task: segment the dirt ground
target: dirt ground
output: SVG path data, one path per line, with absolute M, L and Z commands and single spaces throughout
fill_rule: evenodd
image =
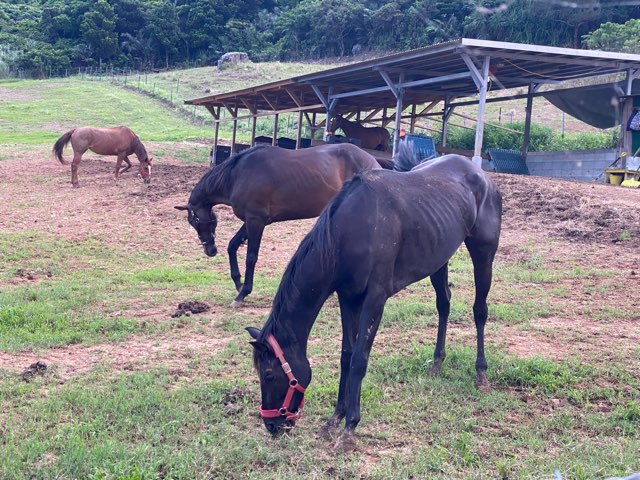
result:
M 490 335 L 513 354 L 523 356 L 542 355 L 560 359 L 575 355 L 607 357 L 611 352 L 634 352 L 640 341 L 640 305 L 640 190 L 535 177 L 491 174 L 501 189 L 504 203 L 503 230 L 497 262 L 513 262 L 531 255 L 526 249 L 535 250 L 544 260 L 545 268 L 567 270 L 572 268 L 616 270 L 616 275 L 595 280 L 610 288 L 584 289 L 579 279 L 560 281 L 572 293 L 562 300 L 562 316 L 531 320 L 533 331 L 502 325 L 498 334 Z M 114 159 L 88 155 L 79 168 L 80 189 L 71 188 L 69 167 L 54 161 L 49 151 L 35 152 L 13 152 L 10 160 L 0 161 L 0 229 L 5 232 L 42 231 L 71 240 L 81 240 L 97 236 L 118 249 L 172 252 L 206 261 L 194 232 L 174 205 L 185 204 L 192 188 L 207 169 L 206 165 L 187 165 L 165 158 L 154 167 L 151 186 L 144 185 L 133 168 L 116 183 L 113 178 Z M 115 368 L 126 369 L 158 362 L 178 369 L 186 363 L 185 353 L 205 355 L 224 346 L 230 337 L 217 329 L 215 320 L 198 333 L 188 329 L 152 337 L 134 334 L 125 341 L 88 346 L 78 345 L 35 352 L 0 353 L 0 368 L 19 373 L 38 359 L 55 366 L 62 376 L 85 372 L 97 364 L 107 363 Z M 282 272 L 314 220 L 272 224 L 265 233 L 256 272 Z M 219 206 L 218 246 L 226 261 L 215 267 L 227 273 L 225 246 L 240 225 L 229 207 Z M 625 314 L 620 318 L 595 319 L 592 315 L 594 306 L 608 305 Z M 36 282 L 48 276 L 46 272 L 33 272 L 21 269 L 11 283 Z M 142 314 L 147 321 L 167 317 L 177 306 L 173 305 Z M 474 338 L 473 328 L 451 325 L 451 335 Z M 204 314 L 214 320 L 229 312 L 226 304 L 216 306 Z M 266 316 L 269 304 L 253 304 L 244 311 Z M 500 288 L 500 280 L 496 279 L 493 289 Z M 434 331 L 426 338 L 435 339 Z

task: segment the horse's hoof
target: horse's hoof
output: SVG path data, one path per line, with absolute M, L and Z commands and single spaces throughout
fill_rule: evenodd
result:
M 484 373 L 479 373 L 477 376 L 476 385 L 477 389 L 481 391 L 486 393 L 491 391 L 491 387 L 489 382 Z
M 357 450 L 357 441 L 354 434 L 349 432 L 344 431 L 338 439 L 333 449 L 349 452 Z
M 320 429 L 318 432 L 318 436 L 322 439 L 327 440 L 334 440 L 335 434 L 339 426 L 330 420 L 328 420 Z
M 79 184 L 76 183 L 71 185 L 73 186 L 71 187 L 75 188 L 79 188 Z
M 440 363 L 436 363 L 429 369 L 428 374 L 428 376 L 433 377 L 435 377 L 439 375 L 441 370 L 442 364 Z
M 243 307 L 245 303 L 244 300 L 234 300 L 230 305 L 231 308 L 239 308 Z

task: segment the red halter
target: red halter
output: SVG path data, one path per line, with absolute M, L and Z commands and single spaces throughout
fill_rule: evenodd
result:
M 263 409 L 261 404 L 259 409 L 260 413 L 263 418 L 272 418 L 285 417 L 286 420 L 298 420 L 301 416 L 301 411 L 304 405 L 304 399 L 303 397 L 296 412 L 291 412 L 289 409 L 293 395 L 297 391 L 303 395 L 306 389 L 299 384 L 292 372 L 291 368 L 285 359 L 283 351 L 274 336 L 271 333 L 266 340 L 271 347 L 276 357 L 280 362 L 283 369 L 289 380 L 289 387 L 282 405 L 279 409 L 271 409 L 267 410 Z

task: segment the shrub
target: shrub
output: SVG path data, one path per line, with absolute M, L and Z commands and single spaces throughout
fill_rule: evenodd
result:
M 532 123 L 530 131 L 530 142 L 529 151 L 533 152 L 540 151 L 565 150 L 583 150 L 607 148 L 613 148 L 617 145 L 616 128 L 609 131 L 569 133 L 562 136 L 549 127 Z M 492 148 L 499 148 L 521 150 L 523 143 L 523 135 L 487 125 L 484 130 L 483 149 Z M 469 150 L 473 150 L 475 139 L 475 130 L 465 129 L 457 127 L 450 127 L 447 143 L 450 147 Z M 509 125 L 509 129 L 524 132 L 524 122 L 515 122 Z

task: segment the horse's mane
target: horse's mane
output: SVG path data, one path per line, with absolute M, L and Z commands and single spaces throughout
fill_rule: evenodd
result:
M 133 143 L 134 152 L 138 158 L 141 162 L 144 161 L 149 158 L 145 147 L 137 135 L 135 135 L 135 139 Z
M 268 146 L 264 144 L 260 144 L 235 154 L 219 165 L 215 166 L 207 171 L 196 185 L 192 191 L 189 202 L 191 204 L 200 202 L 192 202 L 192 199 L 206 197 L 214 192 L 224 192 L 230 190 L 232 180 L 231 173 L 240 160 L 252 153 Z
M 311 231 L 305 236 L 288 265 L 283 275 L 275 297 L 270 315 L 262 329 L 258 341 L 266 344 L 266 337 L 277 329 L 282 333 L 287 334 L 288 327 L 279 323 L 279 315 L 281 310 L 286 307 L 291 307 L 292 303 L 297 299 L 300 293 L 297 284 L 299 282 L 300 268 L 308 255 L 313 253 L 320 256 L 320 264 L 323 271 L 334 272 L 337 254 L 334 242 L 334 233 L 331 227 L 331 221 L 335 213 L 353 191 L 366 184 L 363 174 L 358 174 L 344 184 L 340 191 L 324 209 Z M 254 353 L 254 365 L 257 361 L 258 354 L 256 349 Z M 280 336 L 281 340 L 287 341 Z

